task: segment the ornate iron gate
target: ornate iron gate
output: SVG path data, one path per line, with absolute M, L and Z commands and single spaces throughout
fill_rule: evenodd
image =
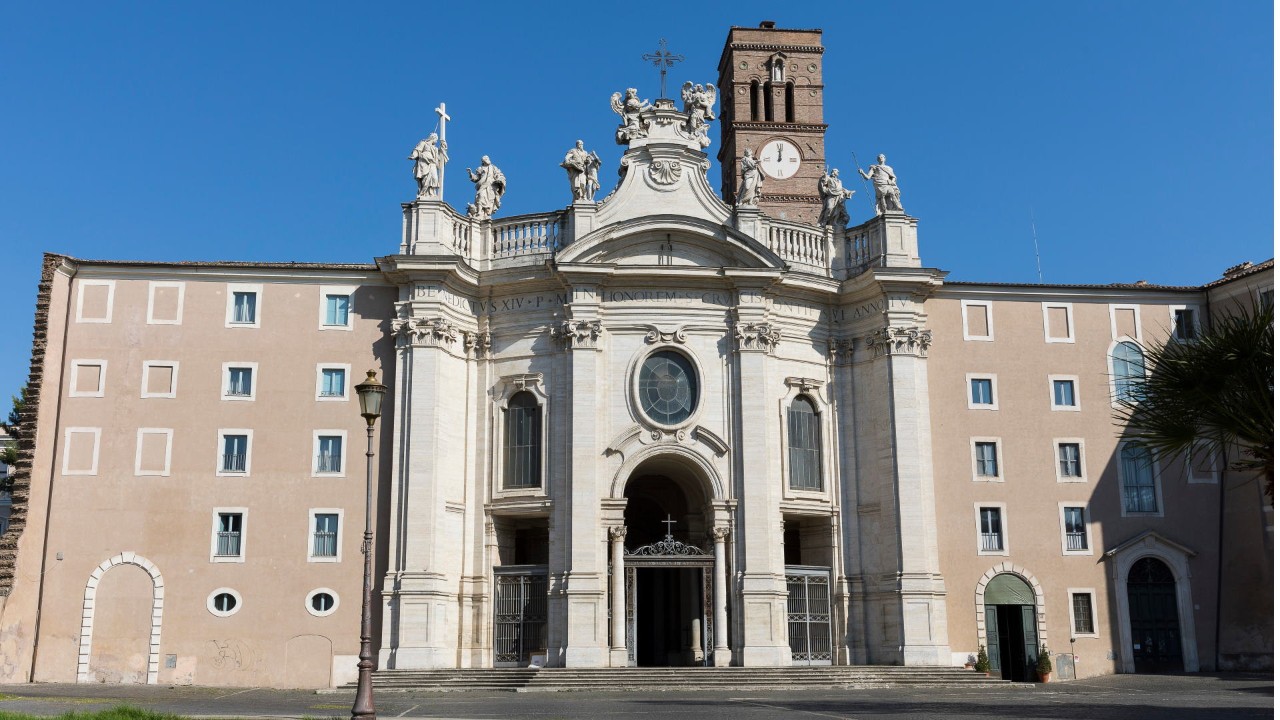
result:
M 1183 672 L 1183 663 L 1176 593 L 1176 581 L 1168 566 L 1154 558 L 1142 558 L 1131 567 L 1127 580 L 1131 635 L 1135 673 Z
M 518 566 L 514 567 L 494 567 L 494 667 L 523 667 L 529 664 L 531 655 L 546 653 L 547 597 L 547 576 L 545 567 Z
M 788 592 L 788 632 L 793 664 L 798 665 L 832 665 L 831 629 L 830 568 L 799 566 L 786 566 L 786 577 Z
M 702 634 L 703 666 L 712 666 L 714 658 L 714 635 L 713 580 L 714 557 L 700 548 L 677 541 L 668 533 L 663 540 L 625 552 L 624 566 L 626 595 L 626 643 L 629 665 L 636 666 L 636 620 L 637 616 L 636 599 L 636 572 L 638 568 L 695 568 L 701 570 L 702 602 Z

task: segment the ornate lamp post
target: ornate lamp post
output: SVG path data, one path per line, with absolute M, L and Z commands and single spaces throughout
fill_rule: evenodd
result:
M 366 500 L 365 527 L 362 549 L 364 557 L 364 573 L 361 618 L 358 687 L 352 710 L 352 720 L 376 720 L 372 688 L 372 674 L 373 662 L 371 646 L 372 622 L 372 570 L 373 456 L 374 426 L 381 414 L 382 401 L 387 387 L 377 381 L 376 371 L 369 370 L 365 381 L 354 387 L 359 398 L 360 412 L 367 423 L 366 480 Z

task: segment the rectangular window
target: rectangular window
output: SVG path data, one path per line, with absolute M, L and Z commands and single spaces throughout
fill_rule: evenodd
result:
M 342 368 L 323 368 L 321 371 L 321 380 L 320 397 L 329 398 L 340 398 L 346 396 L 346 371 Z
M 1047 303 L 1042 303 L 1044 330 L 1045 343 L 1074 343 L 1073 306 L 1069 303 Z
M 1195 309 L 1190 308 L 1173 309 L 1174 338 L 1181 341 L 1188 341 L 1197 338 L 1197 326 Z
M 962 301 L 963 338 L 967 341 L 975 340 L 982 341 L 994 341 L 994 332 L 992 320 L 992 303 L 988 301 Z
M 325 300 L 325 325 L 330 326 L 347 326 L 349 322 L 350 295 L 327 294 Z
M 107 361 L 99 359 L 90 360 L 82 359 L 71 360 L 69 397 L 89 397 L 100 398 L 104 396 Z
M 1063 507 L 1063 515 L 1064 531 L 1066 539 L 1065 550 L 1070 551 L 1084 551 L 1089 549 L 1084 512 L 1084 507 Z
M 971 373 L 966 375 L 968 386 L 968 405 L 970 409 L 998 410 L 998 389 L 995 375 Z
M 981 478 L 999 478 L 998 444 L 994 441 L 978 441 L 974 443 L 975 466 L 975 474 Z
M 317 440 L 317 453 L 315 470 L 316 474 L 338 474 L 342 472 L 343 447 L 343 437 L 339 435 L 318 435 Z
M 176 388 L 178 377 L 178 361 L 144 361 L 141 392 L 141 398 L 174 398 L 176 394 Z
M 1124 514 L 1159 514 L 1158 490 L 1154 460 L 1149 450 L 1133 441 L 1122 444 L 1120 451 L 1120 471 L 1122 483 L 1123 510 Z
M 1093 594 L 1089 592 L 1071 591 L 1071 604 L 1073 620 L 1073 635 L 1097 635 L 1094 613 Z
M 215 530 L 215 542 L 214 555 L 218 558 L 237 558 L 242 557 L 243 523 L 243 515 L 239 513 L 222 512 L 217 514 Z
M 256 323 L 257 317 L 257 294 L 253 292 L 243 291 L 233 292 L 233 303 L 232 322 L 239 324 L 251 324 Z
M 339 516 L 335 513 L 315 513 L 314 520 L 312 546 L 312 558 L 336 558 L 338 554 L 338 534 Z
M 1083 469 L 1081 459 L 1081 447 L 1079 443 L 1069 442 L 1057 443 L 1057 456 L 1059 477 L 1070 479 L 1083 479 Z
M 982 507 L 979 512 L 980 518 L 980 549 L 984 552 L 1000 552 L 1004 550 L 1004 543 L 1001 512 L 1001 507 Z
M 222 439 L 222 447 L 220 467 L 220 473 L 244 474 L 248 472 L 249 444 L 249 436 L 245 434 L 223 434 Z
M 227 373 L 227 384 L 225 395 L 229 397 L 247 399 L 253 397 L 253 367 L 229 367 Z
M 1077 408 L 1075 382 L 1073 379 L 1054 379 L 1052 382 L 1053 402 L 1054 408 Z

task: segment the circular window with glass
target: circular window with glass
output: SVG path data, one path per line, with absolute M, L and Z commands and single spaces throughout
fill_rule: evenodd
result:
M 241 603 L 241 598 L 238 592 L 230 588 L 219 588 L 211 593 L 207 599 L 207 609 L 217 617 L 228 617 L 239 610 Z
M 306 600 L 306 608 L 309 613 L 315 616 L 326 616 L 331 614 L 337 609 L 338 603 L 337 595 L 331 589 L 325 588 L 319 588 L 308 594 Z
M 684 355 L 675 351 L 663 350 L 652 354 L 643 361 L 638 376 L 638 392 L 641 409 L 648 418 L 659 425 L 668 426 L 678 425 L 689 419 L 698 405 L 698 383 L 696 370 L 692 362 Z

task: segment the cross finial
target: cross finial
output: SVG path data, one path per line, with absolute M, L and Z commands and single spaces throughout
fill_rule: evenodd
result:
M 672 526 L 678 523 L 676 521 L 671 519 L 670 513 L 665 521 L 659 521 L 663 524 L 667 525 L 667 530 L 666 537 L 671 540 L 672 537 Z
M 642 56 L 642 60 L 651 61 L 660 69 L 660 88 L 661 92 L 660 97 L 666 98 L 665 87 L 665 79 L 668 68 L 673 67 L 675 63 L 685 61 L 684 55 L 670 53 L 667 48 L 667 41 L 663 37 L 659 43 L 659 49 L 654 53 L 648 53 Z

